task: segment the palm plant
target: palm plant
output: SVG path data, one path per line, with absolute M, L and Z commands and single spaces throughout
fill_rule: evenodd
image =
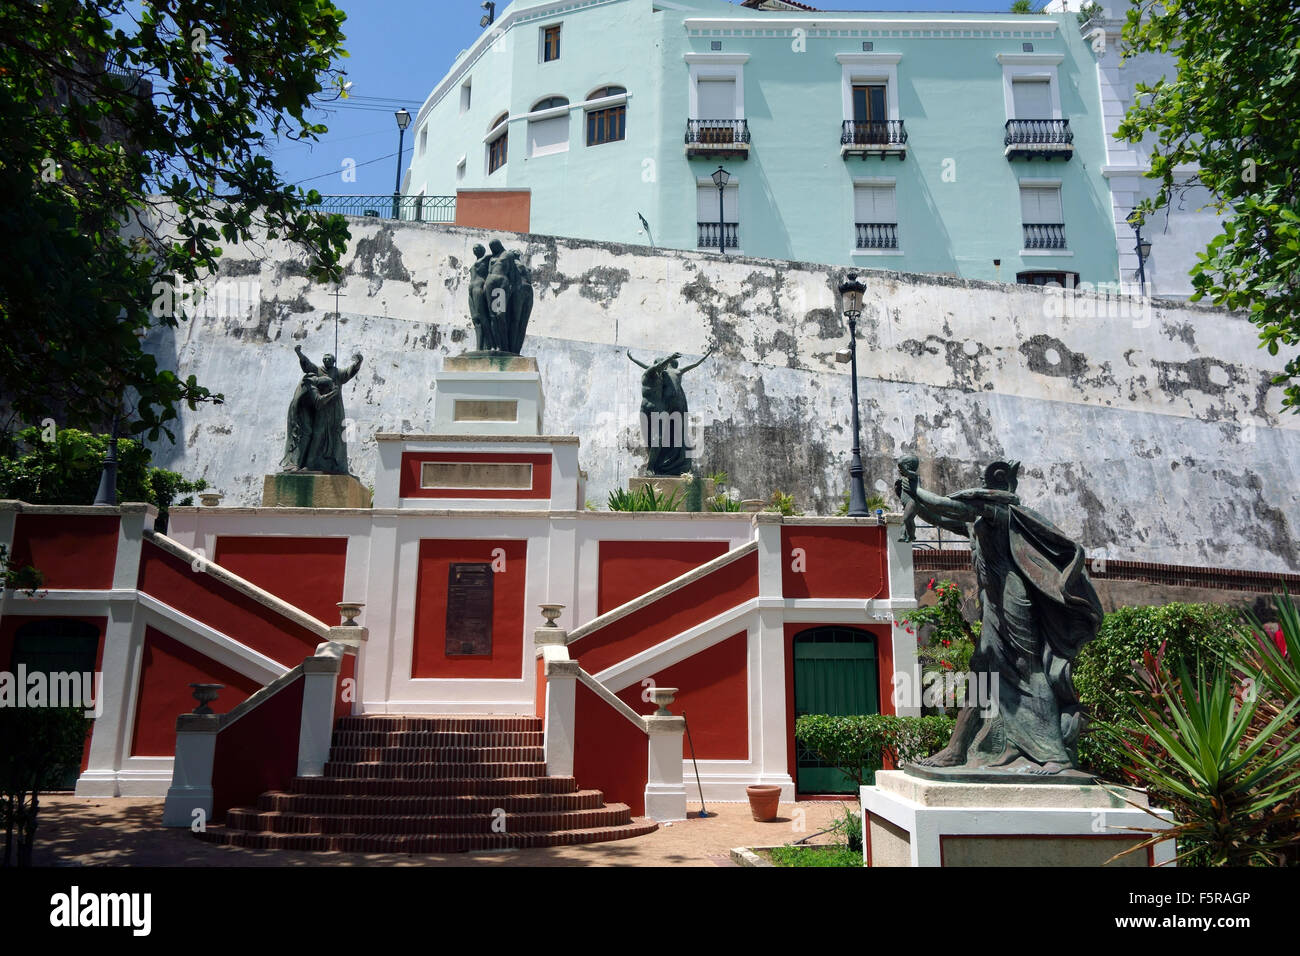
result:
M 1221 659 L 1190 672 L 1181 660 L 1171 676 L 1158 655 L 1147 654 L 1129 693 L 1134 725 L 1103 724 L 1102 730 L 1128 754 L 1129 778 L 1150 788 L 1173 809 L 1176 824 L 1124 852 L 1133 852 L 1175 838 L 1183 848 L 1177 859 L 1192 857 L 1205 865 L 1277 865 L 1294 853 L 1300 838 L 1300 730 L 1300 699 L 1275 695 L 1265 671 L 1256 670 L 1249 661 Z M 1243 672 L 1254 677 L 1244 685 L 1237 679 Z

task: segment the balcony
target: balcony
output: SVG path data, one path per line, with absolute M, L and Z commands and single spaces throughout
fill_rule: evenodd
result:
M 856 249 L 898 249 L 897 223 L 855 223 Z
M 378 195 L 320 195 L 320 202 L 310 207 L 319 211 L 354 216 L 442 223 L 455 223 L 456 196 L 404 195 L 382 194 Z
M 907 134 L 902 120 L 870 121 L 845 120 L 842 125 L 841 152 L 842 157 L 853 155 L 865 157 L 896 155 L 902 160 L 906 155 Z
M 697 222 L 697 248 L 704 249 L 719 249 L 719 222 Z M 721 233 L 725 242 L 724 248 L 729 249 L 739 248 L 738 235 L 738 223 L 725 221 L 722 225 Z
M 1068 119 L 1012 119 L 1005 123 L 1004 156 L 1009 159 L 1056 158 L 1068 160 L 1073 156 L 1073 134 Z
M 746 119 L 700 119 L 688 120 L 685 138 L 686 157 L 727 157 L 733 159 L 744 159 L 748 156 L 750 145 L 750 135 Z
M 1063 250 L 1067 247 L 1063 224 L 1036 224 L 1024 223 L 1023 227 L 1024 241 L 1024 250 Z

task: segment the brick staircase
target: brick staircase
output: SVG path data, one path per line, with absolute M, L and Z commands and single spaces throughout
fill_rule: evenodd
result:
M 541 718 L 505 716 L 372 716 L 342 717 L 337 723 L 323 777 L 294 777 L 288 790 L 262 793 L 255 808 L 229 809 L 224 826 L 211 826 L 199 837 L 211 842 L 249 848 L 388 853 L 437 853 L 491 849 L 550 847 L 617 840 L 652 833 L 658 825 L 649 819 L 633 818 L 627 804 L 604 804 L 600 790 L 581 790 L 573 777 L 546 776 Z

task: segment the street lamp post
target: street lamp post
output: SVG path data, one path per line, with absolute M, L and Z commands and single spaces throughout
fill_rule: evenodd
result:
M 117 487 L 117 482 L 119 418 L 116 411 L 113 416 L 110 435 L 105 457 L 103 461 L 100 481 L 93 505 L 116 505 Z
M 1135 250 L 1138 257 L 1138 275 L 1140 286 L 1140 294 L 1145 296 L 1145 262 L 1150 254 L 1152 243 L 1148 240 L 1143 240 L 1141 233 L 1142 217 L 1135 211 L 1127 218 L 1135 233 Z
M 718 169 L 712 174 L 712 178 L 719 191 L 719 249 L 721 254 L 725 256 L 725 228 L 724 197 L 725 189 L 731 176 L 720 164 Z
M 394 113 L 399 130 L 399 149 L 397 157 L 397 166 L 393 199 L 393 219 L 399 219 L 400 195 L 400 187 L 405 129 L 409 126 L 411 119 L 409 112 L 404 107 Z
M 856 325 L 861 314 L 865 287 L 858 279 L 855 273 L 850 273 L 838 289 L 841 299 L 842 310 L 850 331 L 850 344 L 849 349 L 851 365 L 852 395 L 852 419 L 853 441 L 850 470 L 850 498 L 848 515 L 854 517 L 869 517 L 866 499 L 860 450 L 860 433 L 856 349 Z

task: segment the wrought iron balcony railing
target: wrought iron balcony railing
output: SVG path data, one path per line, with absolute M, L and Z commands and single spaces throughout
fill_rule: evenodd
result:
M 897 223 L 855 223 L 856 237 L 856 249 L 898 249 Z
M 314 207 L 323 211 L 348 215 L 452 224 L 455 220 L 456 196 L 405 195 L 397 196 L 389 195 L 322 195 L 320 203 Z
M 1024 249 L 1066 249 L 1066 242 L 1063 224 L 1054 224 L 1024 223 Z
M 906 144 L 907 138 L 903 120 L 871 121 L 861 121 L 845 120 L 842 125 L 841 146 L 859 146 L 898 147 Z
M 1068 119 L 1011 119 L 1006 122 L 1004 146 L 1050 147 L 1072 145 L 1073 135 Z
M 750 143 L 750 134 L 746 119 L 699 119 L 687 121 L 687 128 L 684 142 L 689 146 L 699 146 L 722 145 L 727 146 L 746 145 Z
M 715 222 L 697 222 L 698 232 L 698 248 L 738 248 L 738 223 L 732 222 L 721 223 L 721 233 L 724 238 L 725 247 L 719 247 L 719 236 L 720 232 L 719 223 Z

